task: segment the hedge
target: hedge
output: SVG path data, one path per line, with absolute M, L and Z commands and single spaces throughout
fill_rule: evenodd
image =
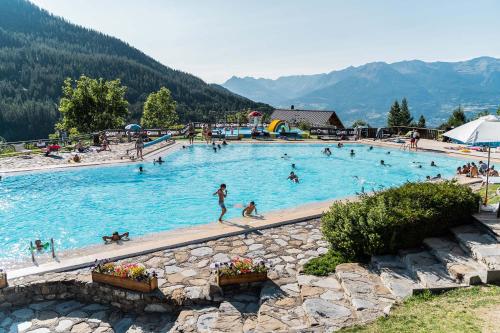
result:
M 364 195 L 358 202 L 336 202 L 322 218 L 322 230 L 325 237 L 330 243 L 332 251 L 352 260 L 361 260 L 377 254 L 386 254 L 395 253 L 399 249 L 419 246 L 424 238 L 441 235 L 451 227 L 462 224 L 470 223 L 472 214 L 478 209 L 479 196 L 468 187 L 449 181 L 437 183 L 407 183 L 400 187 L 391 189 L 371 195 Z

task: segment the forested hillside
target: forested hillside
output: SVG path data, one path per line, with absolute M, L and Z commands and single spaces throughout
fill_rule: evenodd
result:
M 235 111 L 246 108 L 271 109 L 268 105 L 253 102 L 246 98 L 234 94 L 221 87 L 210 85 L 192 75 L 166 67 L 138 50 L 117 39 L 89 29 L 74 25 L 39 8 L 25 0 L 0 0 L 0 135 L 10 140 L 45 137 L 54 130 L 54 124 L 59 116 L 57 106 L 61 93 L 61 87 L 66 77 L 77 78 L 83 74 L 90 77 L 109 79 L 119 78 L 124 85 L 128 87 L 126 97 L 130 103 L 129 108 L 131 121 L 139 120 L 143 104 L 149 93 L 156 91 L 162 86 L 168 87 L 177 103 L 177 110 L 182 121 L 191 120 L 197 121 L 215 119 L 228 110 Z

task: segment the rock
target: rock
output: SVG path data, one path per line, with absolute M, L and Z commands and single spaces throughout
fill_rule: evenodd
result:
M 34 311 L 29 308 L 22 308 L 20 309 L 15 311 L 11 314 L 16 318 L 25 320 L 30 319 L 34 316 Z
M 282 256 L 281 258 L 286 262 L 295 262 L 296 260 L 296 258 L 289 256 Z
M 283 247 L 287 246 L 288 244 L 287 242 L 283 240 L 278 238 L 279 239 L 274 239 L 275 242 L 279 245 Z
M 329 300 L 340 300 L 344 298 L 344 293 L 343 291 L 339 291 L 329 290 L 324 293 L 320 295 L 321 300 L 322 299 Z
M 47 328 L 40 328 L 33 330 L 29 331 L 29 333 L 50 333 L 51 331 Z
M 191 277 L 197 275 L 197 271 L 193 269 L 187 269 L 189 270 L 185 270 L 179 273 L 181 274 L 181 275 L 185 277 Z
M 81 310 L 87 311 L 91 311 L 89 312 L 96 311 L 100 311 L 109 309 L 109 307 L 107 306 L 96 303 L 93 303 L 95 304 L 91 304 L 86 306 Z
M 125 333 L 133 323 L 133 319 L 129 317 L 125 317 L 120 320 L 113 326 L 115 333 Z
M 191 255 L 199 257 L 210 255 L 213 253 L 213 249 L 209 247 L 201 247 L 191 250 Z
M 44 302 L 34 303 L 29 306 L 32 309 L 36 311 L 42 310 L 47 308 L 55 304 L 57 302 L 53 301 L 46 301 Z
M 243 242 L 247 245 L 251 245 L 255 243 L 255 240 L 251 238 L 249 239 L 244 239 Z
M 324 290 L 323 288 L 308 286 L 307 285 L 302 287 L 300 292 L 303 299 L 304 298 L 305 298 L 313 296 L 318 296 L 324 292 Z
M 196 299 L 205 299 L 207 295 L 205 295 L 204 290 L 204 288 L 200 287 L 187 287 L 186 289 L 185 287 L 185 292 L 186 298 L 195 300 Z
M 189 256 L 190 255 L 186 252 L 176 252 L 174 255 L 175 259 L 177 263 L 182 263 L 188 260 Z
M 70 320 L 65 319 L 60 321 L 59 322 L 55 329 L 57 333 L 58 332 L 64 332 L 69 331 L 72 326 L 73 326 L 73 322 Z
M 168 265 L 170 266 L 165 266 L 164 269 L 165 274 L 171 274 L 176 273 L 182 271 L 182 268 L 179 267 L 175 265 Z
M 87 333 L 92 331 L 91 327 L 85 322 L 81 322 L 81 323 L 74 325 L 71 330 L 71 333 Z
M 258 244 L 259 243 L 255 244 L 251 244 L 248 248 L 249 251 L 255 251 L 260 249 L 263 248 L 264 245 L 262 244 Z
M 287 293 L 300 293 L 300 289 L 298 284 L 296 283 L 290 283 L 292 284 L 288 284 L 281 286 L 281 289 Z
M 207 259 L 205 259 L 200 261 L 196 264 L 197 269 L 198 268 L 202 268 L 206 267 L 209 263 L 210 261 Z
M 205 332 L 211 332 L 214 325 L 218 317 L 218 313 L 216 312 L 210 312 L 200 315 L 199 317 L 196 324 L 198 332 L 202 333 Z
M 351 302 L 354 308 L 358 311 L 365 309 L 372 309 L 377 308 L 375 304 L 372 302 L 368 300 L 359 298 L 353 298 Z
M 313 286 L 329 289 L 341 289 L 341 287 L 337 279 L 333 277 L 328 277 L 326 278 L 320 278 L 312 283 Z
M 315 298 L 309 298 L 304 301 L 303 306 L 306 313 L 309 317 L 314 319 L 319 322 L 325 319 L 329 321 L 340 319 L 351 316 L 351 310 L 344 306 L 333 303 L 323 299 Z
M 229 262 L 230 260 L 229 256 L 227 254 L 221 253 L 219 253 L 213 256 L 213 260 L 214 262 L 218 262 L 222 263 Z
M 169 311 L 170 310 L 168 306 L 160 304 L 147 304 L 144 310 L 145 312 L 154 313 L 164 313 Z
M 17 324 L 17 328 L 18 332 L 23 332 L 27 330 L 32 326 L 32 322 L 30 321 L 26 321 Z
M 321 255 L 324 254 L 326 254 L 328 251 L 328 249 L 324 247 L 321 247 L 317 249 L 317 253 Z
M 58 304 L 55 309 L 59 314 L 66 315 L 66 314 L 82 307 L 84 305 L 79 302 L 72 300 L 73 301 L 69 301 Z

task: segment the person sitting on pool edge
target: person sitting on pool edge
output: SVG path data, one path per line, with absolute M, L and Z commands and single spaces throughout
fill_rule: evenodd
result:
M 299 181 L 299 179 L 297 175 L 292 171 L 288 177 L 287 179 L 288 179 L 296 183 L 300 182 Z
M 102 238 L 106 243 L 111 242 L 117 242 L 121 240 L 129 240 L 129 232 L 126 232 L 120 235 L 116 230 L 115 232 L 113 232 L 112 236 L 103 236 Z
M 255 212 L 255 216 L 258 216 L 258 214 L 255 202 L 253 201 L 251 201 L 248 206 L 243 209 L 242 214 L 243 217 L 249 217 L 253 216 L 253 212 Z

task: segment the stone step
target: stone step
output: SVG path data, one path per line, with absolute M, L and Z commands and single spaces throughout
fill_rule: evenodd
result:
M 478 261 L 486 265 L 487 269 L 487 273 L 486 282 L 488 283 L 500 281 L 500 244 L 496 238 L 485 232 L 475 225 L 464 225 L 452 229 L 452 232 L 462 248 L 470 253 L 470 255 Z
M 303 308 L 310 327 L 315 330 L 319 327 L 324 327 L 326 332 L 336 331 L 342 328 L 353 325 L 356 321 L 356 314 L 351 308 L 349 302 L 345 298 L 345 294 L 339 282 L 334 274 L 325 277 L 297 274 L 297 281 L 301 290 L 300 294 Z
M 260 294 L 260 307 L 257 314 L 255 332 L 288 332 L 308 329 L 309 325 L 302 304 L 300 296 L 300 289 L 295 279 L 288 282 L 268 281 L 264 284 Z
M 400 252 L 403 261 L 408 269 L 424 288 L 430 290 L 431 292 L 435 292 L 457 288 L 463 286 L 456 281 L 453 277 L 449 275 L 444 265 L 435 258 L 429 251 L 414 250 L 405 250 Z
M 459 244 L 446 238 L 442 237 L 440 238 L 430 238 L 424 239 L 423 243 L 429 248 L 431 252 L 446 268 L 448 272 L 456 281 L 470 285 L 474 285 L 487 282 L 487 269 L 484 265 L 472 258 L 461 248 Z
M 397 299 L 384 284 L 381 279 L 376 273 L 365 266 L 357 263 L 340 264 L 336 268 L 336 275 L 343 288 L 347 298 L 350 302 L 353 309 L 355 310 L 358 323 L 362 323 L 371 321 L 379 317 L 389 313 L 390 309 Z
M 500 240 L 500 218 L 497 218 L 496 213 L 497 212 L 482 212 L 480 213 L 472 215 L 475 219 L 484 229 L 486 231 L 499 240 Z
M 406 267 L 399 256 L 393 255 L 379 255 L 377 256 L 372 256 L 371 264 L 378 272 L 381 279 L 384 284 L 391 292 L 395 296 L 399 299 L 405 298 L 421 291 L 425 289 Z

